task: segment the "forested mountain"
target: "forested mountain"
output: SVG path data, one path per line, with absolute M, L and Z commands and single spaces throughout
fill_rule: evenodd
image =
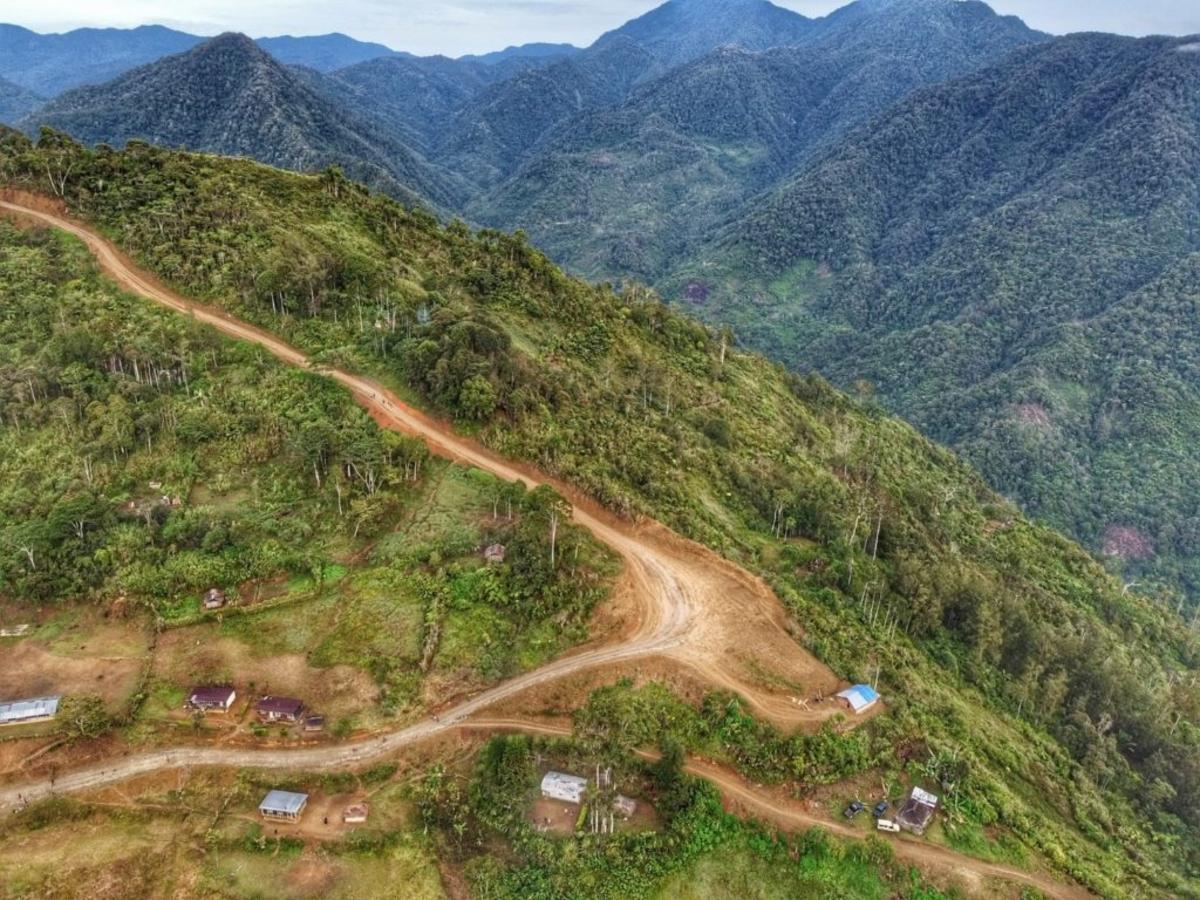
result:
M 61 34 L 40 34 L 19 26 L 0 24 L 0 76 L 24 87 L 43 97 L 53 97 L 71 88 L 107 82 L 132 69 L 187 50 L 208 39 L 160 26 L 143 26 L 131 29 L 105 28 L 84 28 Z M 341 34 L 296 37 L 286 36 L 261 38 L 256 42 L 284 64 L 304 66 L 325 72 L 381 56 L 394 55 L 395 51 L 381 44 L 362 42 Z
M 24 117 L 42 104 L 42 99 L 30 91 L 0 77 L 0 122 L 13 123 Z
M 595 44 L 596 49 L 623 40 L 632 40 L 648 50 L 664 68 L 671 68 L 690 61 L 724 45 L 734 45 L 754 50 L 799 43 L 809 32 L 812 22 L 803 16 L 763 0 L 669 0 L 664 4 L 604 35 Z
M 434 152 L 452 128 L 456 114 L 487 88 L 516 77 L 524 72 L 552 65 L 564 56 L 556 54 L 523 54 L 515 53 L 498 55 L 487 62 L 468 58 L 452 59 L 442 56 L 421 57 L 396 55 L 374 59 L 341 69 L 315 86 L 336 98 L 345 108 L 387 123 L 399 135 L 409 135 L 430 152 Z
M 603 36 L 592 45 L 548 66 L 531 68 L 489 86 L 456 109 L 435 138 L 438 160 L 484 188 L 511 174 L 556 127 L 591 111 L 622 103 L 638 85 L 685 62 L 726 45 L 758 49 L 792 42 L 800 38 L 809 20 L 762 0 L 673 0 Z
M 454 207 L 462 198 L 456 179 L 433 166 L 379 125 L 341 111 L 335 104 L 242 35 L 220 36 L 182 55 L 169 57 L 128 73 L 106 85 L 77 89 L 57 98 L 24 121 L 30 131 L 47 124 L 66 131 L 83 141 L 121 146 L 134 138 L 169 146 L 196 148 L 229 155 L 242 155 L 287 168 L 311 172 L 337 163 L 353 176 L 398 196 Z
M 438 158 L 479 185 L 490 184 L 512 171 L 522 159 L 555 126 L 584 111 L 621 102 L 637 82 L 662 68 L 654 54 L 632 39 L 618 38 L 546 67 L 526 71 L 490 87 L 473 97 L 447 124 Z
M 1083 549 L 1023 517 L 964 463 L 902 423 L 840 395 L 819 378 L 795 376 L 761 358 L 730 351 L 721 337 L 637 289 L 618 294 L 567 277 L 520 236 L 470 231 L 328 177 L 304 177 L 243 161 L 178 153 L 139 145 L 122 152 L 91 150 L 51 133 L 36 148 L 14 131 L 0 137 L 0 169 L 15 188 L 43 190 L 53 182 L 73 213 L 118 236 L 127 252 L 178 288 L 252 320 L 314 354 L 335 353 L 341 364 L 405 386 L 433 410 L 456 417 L 502 454 L 534 461 L 623 514 L 649 513 L 768 577 L 803 629 L 802 641 L 844 677 L 860 677 L 878 659 L 889 709 L 847 736 L 829 732 L 831 777 L 867 783 L 930 760 L 962 847 L 1029 865 L 1031 853 L 1103 894 L 1194 894 L 1200 803 L 1200 709 L 1198 636 L 1173 613 L 1115 582 Z M 794 781 L 816 763 L 807 737 L 788 742 L 741 714 L 720 733 L 738 748 L 731 759 L 753 777 Z M 55 529 L 6 520 L 4 527 L 61 543 L 60 551 L 119 566 L 120 556 L 94 554 L 65 520 Z M 54 384 L 29 392 L 18 368 L 7 379 L 17 411 L 49 400 Z M 554 845 L 541 855 L 519 851 L 500 864 L 542 874 L 559 859 Z M 56 352 L 111 362 L 81 335 L 55 342 Z M 288 447 L 303 472 L 306 453 L 320 460 L 324 445 L 316 435 Z M 868 598 L 902 624 L 891 636 L 874 628 Z M 6 571 L 29 573 L 13 543 Z M 737 700 L 725 697 L 717 708 L 737 711 Z M 560 842 L 584 856 L 592 845 Z M 617 842 L 596 853 L 623 854 Z
M 481 63 L 489 65 L 517 60 L 543 60 L 560 58 L 575 54 L 580 49 L 571 44 L 537 42 L 508 47 L 502 50 L 481 54 L 470 54 L 459 57 L 460 61 Z
M 43 97 L 52 97 L 68 89 L 86 84 L 98 84 L 112 79 L 125 71 L 172 54 L 183 52 L 202 42 L 203 38 L 159 26 L 144 26 L 133 29 L 80 29 L 61 34 L 39 34 L 19 26 L 0 24 L 0 76 L 24 87 Z
M 964 452 L 999 489 L 1139 577 L 1179 585 L 1194 597 L 1200 595 L 1200 506 L 1188 486 L 1200 475 L 1200 347 L 1193 329 L 1200 250 L 1200 40 L 1079 35 L 1024 50 L 988 71 L 919 93 L 846 139 L 739 221 L 673 283 L 678 294 L 715 319 L 731 322 L 746 341 L 802 369 L 816 368 L 845 386 L 865 378 L 883 403 Z
M 951 0 L 897 0 L 887 3 L 858 3 L 813 24 L 801 47 L 782 47 L 759 53 L 724 47 L 637 88 L 627 102 L 575 117 L 558 128 L 514 175 L 490 193 L 475 198 L 468 210 L 474 219 L 501 227 L 522 227 L 559 261 L 593 277 L 658 277 L 756 193 L 775 184 L 809 156 L 917 88 L 980 69 L 1019 47 L 1047 39 L 1016 19 L 1000 17 L 982 3 Z
M 275 58 L 286 65 L 300 65 L 325 73 L 376 58 L 397 55 L 390 47 L 377 43 L 360 41 L 340 33 L 297 37 L 289 35 L 256 39 L 256 43 Z

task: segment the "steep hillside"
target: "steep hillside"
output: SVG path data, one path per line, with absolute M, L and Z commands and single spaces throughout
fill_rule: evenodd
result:
M 621 102 L 637 82 L 662 66 L 650 51 L 631 39 L 615 39 L 544 68 L 528 70 L 492 86 L 472 98 L 448 123 L 438 158 L 479 185 L 491 184 L 512 171 L 524 157 L 553 127 L 586 110 Z
M 1139 580 L 1149 578 L 1200 595 L 1199 512 L 1190 493 L 1177 489 L 1200 473 L 1195 411 L 1200 405 L 1196 342 L 1181 326 L 1193 301 L 1200 235 L 1200 56 L 1195 39 L 1144 39 L 1082 34 L 1027 50 L 988 72 L 919 94 L 844 142 L 755 209 L 673 282 L 673 291 L 715 319 L 732 323 L 746 341 L 800 368 L 814 367 L 844 384 L 867 378 L 884 403 L 975 460 L 991 482 L 1035 514 L 1065 529 Z
M 403 387 L 504 453 L 536 462 L 626 514 L 649 513 L 764 574 L 796 618 L 798 638 L 844 677 L 861 679 L 878 666 L 889 709 L 845 741 L 832 734 L 828 745 L 776 740 L 725 699 L 715 701 L 722 735 L 747 773 L 792 781 L 834 753 L 833 777 L 877 780 L 920 768 L 942 783 L 949 811 L 945 840 L 956 847 L 1026 865 L 1040 858 L 1111 897 L 1133 892 L 1195 895 L 1200 797 L 1200 707 L 1197 635 L 1173 614 L 1113 581 L 1082 548 L 1023 518 L 989 489 L 973 470 L 898 421 L 860 407 L 816 378 L 795 377 L 757 357 L 732 352 L 721 338 L 641 292 L 618 295 L 568 278 L 520 238 L 439 225 L 431 218 L 327 178 L 295 176 L 242 162 L 135 147 L 123 153 L 91 151 L 51 137 L 35 150 L 17 134 L 0 140 L 3 169 L 20 185 L 43 188 L 53 177 L 74 212 L 104 228 L 135 257 L 180 288 L 258 322 L 306 349 Z M 666 711 L 654 721 L 682 721 Z
M 409 200 L 453 207 L 461 197 L 454 178 L 434 167 L 378 125 L 344 113 L 243 35 L 220 36 L 182 55 L 170 57 L 131 72 L 104 86 L 77 89 L 56 99 L 24 121 L 30 131 L 47 124 L 66 131 L 82 141 L 120 146 L 134 139 L 242 156 L 307 172 L 338 164 L 354 177 Z
M 62 34 L 39 34 L 15 25 L 0 25 L 0 75 L 44 97 L 52 97 L 77 86 L 105 82 L 128 70 L 172 54 L 181 53 L 202 42 L 203 38 L 159 26 L 145 26 L 133 29 L 80 29 Z
M 14 123 L 27 115 L 43 103 L 41 98 L 24 88 L 0 77 L 0 122 L 9 123 Z
M 78 86 L 102 84 L 140 66 L 186 51 L 203 42 L 206 38 L 158 26 L 146 26 L 130 29 L 108 28 L 104 29 L 84 28 L 61 34 L 41 34 L 13 25 L 0 25 L 0 75 L 45 97 L 52 97 Z M 361 42 L 340 33 L 300 37 L 284 36 L 261 38 L 256 43 L 286 65 L 300 65 L 326 72 L 378 57 L 392 55 L 396 52 L 381 44 Z
M 604 35 L 596 41 L 595 47 L 622 40 L 632 40 L 650 51 L 665 68 L 672 68 L 697 58 L 723 45 L 736 45 L 753 51 L 799 43 L 808 34 L 812 23 L 803 16 L 763 0 L 669 0 L 664 4 Z
M 441 143 L 459 111 L 487 88 L 518 76 L 523 72 L 551 65 L 562 57 L 513 55 L 487 63 L 465 59 L 455 60 L 442 56 L 418 57 L 396 55 L 371 60 L 340 70 L 324 81 L 321 89 L 334 93 L 344 108 L 384 121 L 398 134 L 412 134 L 417 142 L 431 152 Z
M 749 198 L 771 186 L 818 150 L 912 91 L 984 67 L 1017 48 L 1046 39 L 1017 20 L 999 17 L 984 4 L 947 0 L 895 0 L 889 3 L 856 3 L 818 23 L 822 28 L 797 48 L 779 48 L 760 53 L 724 48 L 669 73 L 636 90 L 627 103 L 573 119 L 558 129 L 514 176 L 468 207 L 475 219 L 500 227 L 524 229 L 557 260 L 593 277 L 655 279 L 705 239 Z

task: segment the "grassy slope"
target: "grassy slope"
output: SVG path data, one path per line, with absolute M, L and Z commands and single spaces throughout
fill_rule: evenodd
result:
M 68 202 L 168 281 L 265 325 L 311 351 L 392 380 L 506 453 L 526 458 L 581 485 L 618 510 L 653 514 L 766 574 L 806 628 L 805 642 L 848 678 L 864 678 L 878 665 L 893 711 L 870 728 L 877 745 L 892 750 L 883 767 L 904 767 L 895 750 L 961 760 L 955 805 L 961 827 L 1000 826 L 1104 893 L 1119 894 L 1137 878 L 1179 892 L 1194 857 L 1197 740 L 1196 643 L 1176 619 L 1116 584 L 1083 550 L 1048 530 L 1026 522 L 968 467 L 903 424 L 859 407 L 815 378 L 797 379 L 756 357 L 722 353 L 717 337 L 647 297 L 612 295 L 568 279 L 519 239 L 447 228 L 337 182 L 287 175 L 253 165 L 147 150 L 86 154 L 68 145 L 44 146 L 36 159 L 18 140 L 9 152 L 9 172 L 39 186 L 43 161 L 74 164 Z M 894 638 L 882 632 L 889 617 L 898 622 Z

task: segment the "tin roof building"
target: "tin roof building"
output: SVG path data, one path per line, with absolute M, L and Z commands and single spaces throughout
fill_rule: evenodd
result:
M 303 710 L 303 702 L 293 698 L 266 696 L 259 700 L 256 706 L 256 711 L 259 718 L 265 721 L 284 721 L 293 722 L 298 721 Z
M 871 686 L 864 684 L 858 684 L 838 693 L 837 697 L 841 700 L 856 714 L 860 714 L 871 708 L 879 701 L 880 696 Z
M 939 800 L 937 796 L 918 787 L 914 787 L 908 799 L 895 817 L 896 824 L 919 835 L 923 833 L 934 816 Z
M 194 709 L 228 711 L 232 706 L 236 698 L 236 691 L 231 685 L 217 685 L 215 686 L 201 686 L 194 688 L 187 698 L 186 705 Z
M 550 771 L 544 777 L 541 783 L 541 793 L 545 797 L 575 804 L 581 803 L 587 788 L 587 780 L 581 777 L 555 771 Z
M 57 713 L 61 696 L 46 697 L 23 700 L 0 704 L 0 725 L 14 724 L 53 718 Z
M 307 804 L 308 798 L 307 794 L 278 790 L 271 790 L 260 804 L 259 809 L 260 814 L 266 818 L 294 822 L 299 820 Z

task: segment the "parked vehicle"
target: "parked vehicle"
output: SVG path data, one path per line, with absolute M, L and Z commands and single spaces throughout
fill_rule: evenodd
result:
M 887 811 L 889 807 L 889 801 L 883 800 L 874 805 L 873 814 L 876 819 L 881 818 Z
M 901 830 L 900 825 L 893 821 L 888 819 L 881 818 L 877 820 L 877 830 L 892 833 L 899 833 Z
M 844 811 L 843 814 L 847 819 L 851 819 L 864 811 L 865 807 L 863 803 L 856 800 L 851 803 Z

